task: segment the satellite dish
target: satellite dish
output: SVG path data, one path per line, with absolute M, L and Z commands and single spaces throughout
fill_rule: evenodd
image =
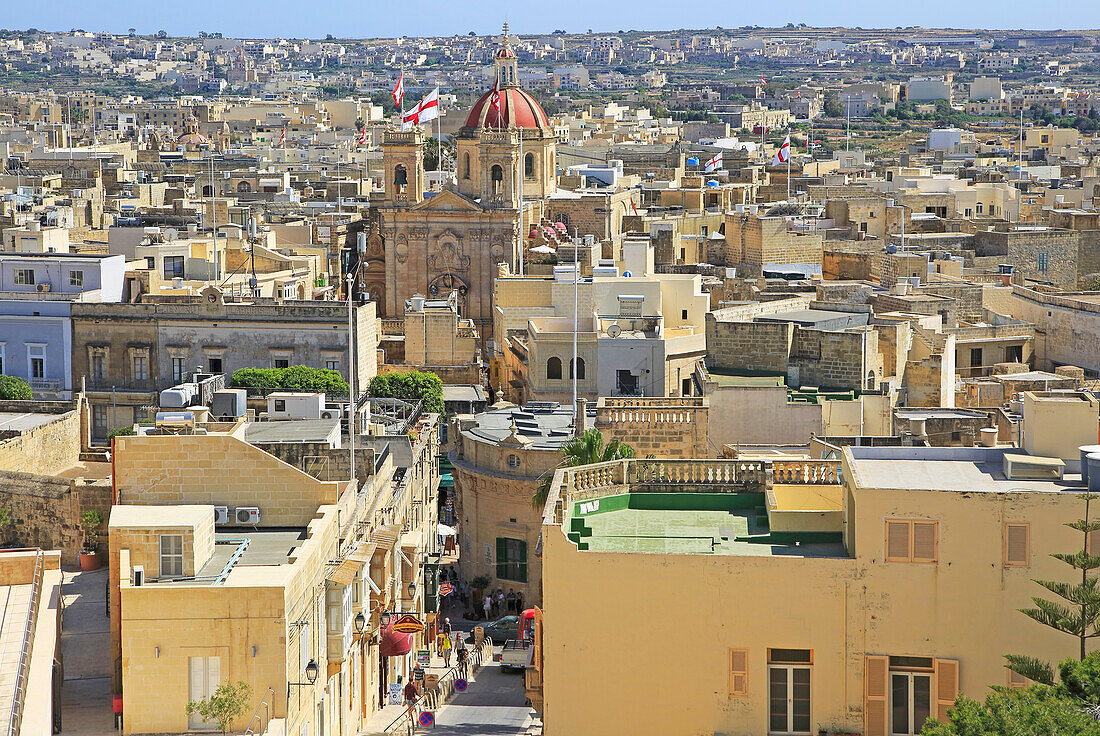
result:
M 627 270 L 624 270 L 622 274 L 623 277 L 631 277 L 632 275 L 631 271 Z
M 610 338 L 616 338 L 620 335 L 622 331 L 620 327 L 616 324 L 612 324 L 607 328 L 606 333 Z

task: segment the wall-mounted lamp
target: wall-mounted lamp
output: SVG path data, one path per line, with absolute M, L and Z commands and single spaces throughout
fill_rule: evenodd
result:
M 364 613 L 361 611 L 353 618 L 353 625 L 356 633 L 361 633 L 364 631 L 366 624 L 366 618 Z
M 407 589 L 409 598 L 415 598 L 416 586 L 415 582 L 410 582 Z
M 315 683 L 317 679 L 319 671 L 319 667 L 316 660 L 311 659 L 306 666 L 305 671 L 306 680 L 311 684 Z

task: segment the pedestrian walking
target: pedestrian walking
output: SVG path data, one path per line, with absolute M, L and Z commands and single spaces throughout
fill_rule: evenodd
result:
M 513 613 L 516 612 L 516 595 L 514 589 L 511 587 L 505 597 L 506 601 L 506 608 L 509 613 Z
M 443 633 L 450 635 L 452 632 L 452 626 L 449 617 L 445 617 L 442 629 Z
M 464 642 L 460 637 L 456 653 L 458 670 L 461 678 L 466 679 L 468 666 L 469 653 Z
M 492 597 L 487 594 L 484 598 L 482 607 L 484 612 L 484 618 L 487 622 L 490 618 L 490 613 L 492 609 Z
M 417 713 L 417 701 L 419 697 L 419 692 L 414 679 L 410 677 L 403 690 L 403 694 L 409 717 L 412 723 L 416 723 Z
M 441 646 L 442 654 L 446 668 L 450 668 L 450 662 L 453 645 L 450 633 L 443 633 Z
M 495 597 L 495 601 L 498 615 L 504 612 L 505 608 L 505 595 L 502 589 L 498 587 Z

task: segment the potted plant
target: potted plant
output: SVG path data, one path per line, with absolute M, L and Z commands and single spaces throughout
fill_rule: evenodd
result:
M 83 547 L 79 554 L 80 570 L 85 571 L 98 569 L 101 565 L 101 558 L 98 550 L 99 542 L 99 528 L 103 521 L 102 517 L 97 511 L 89 510 L 81 513 L 80 520 L 84 533 Z

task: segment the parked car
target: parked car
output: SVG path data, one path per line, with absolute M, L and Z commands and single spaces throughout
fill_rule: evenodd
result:
M 497 646 L 510 639 L 517 638 L 519 617 L 515 615 L 506 615 L 490 623 L 484 624 L 484 630 L 485 636 L 490 637 Z M 467 639 L 468 643 L 474 643 L 474 634 L 472 630 Z
M 525 670 L 528 658 L 528 643 L 517 639 L 510 639 L 505 642 L 500 654 L 493 658 L 499 662 L 501 671 L 504 672 L 511 670 Z

